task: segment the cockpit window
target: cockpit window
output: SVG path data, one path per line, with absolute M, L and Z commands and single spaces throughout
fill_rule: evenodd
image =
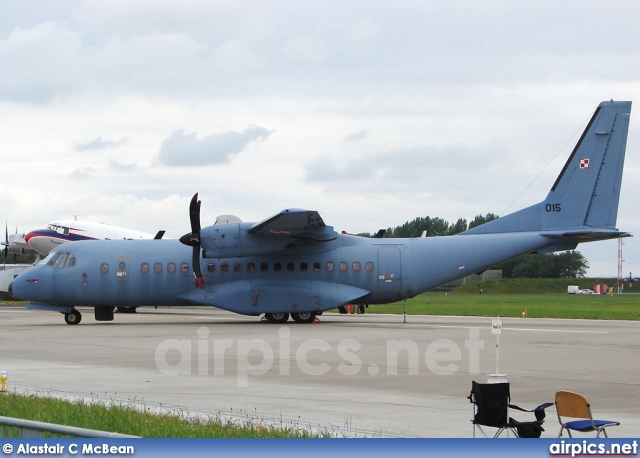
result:
M 60 255 L 53 260 L 52 265 L 55 267 L 63 267 L 65 264 L 66 260 L 68 256 L 68 253 L 60 253 Z
M 58 262 L 59 262 L 60 257 L 63 256 L 64 253 L 54 253 L 46 264 L 56 267 Z
M 51 224 L 47 226 L 49 230 L 56 232 L 63 235 L 69 235 L 70 228 L 53 224 Z
M 71 254 L 69 254 L 64 265 L 64 267 L 71 267 L 75 266 L 75 257 Z
M 46 258 L 45 257 L 46 264 L 56 268 L 71 267 L 76 265 L 76 259 L 74 255 L 70 253 L 58 252 L 59 253 L 54 253 Z

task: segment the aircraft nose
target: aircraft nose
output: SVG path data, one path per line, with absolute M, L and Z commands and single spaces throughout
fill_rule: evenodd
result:
M 11 296 L 13 296 L 12 291 L 12 286 L 13 282 L 11 282 L 8 287 L 8 294 Z

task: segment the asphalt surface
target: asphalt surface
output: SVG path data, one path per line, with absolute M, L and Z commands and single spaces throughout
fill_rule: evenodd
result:
M 467 398 L 473 381 L 486 382 L 497 366 L 511 384 L 512 403 L 528 409 L 553 400 L 557 390 L 576 391 L 589 398 L 595 418 L 621 421 L 621 426 L 609 428 L 609 437 L 638 437 L 640 433 L 640 321 L 606 321 L 502 318 L 503 335 L 492 334 L 492 318 L 408 316 L 405 324 L 401 315 L 322 315 L 319 323 L 275 325 L 262 322 L 259 317 L 245 317 L 209 308 L 139 309 L 137 314 L 116 314 L 114 322 L 96 322 L 90 309 L 83 310 L 83 322 L 73 327 L 65 324 L 62 314 L 27 310 L 20 306 L 0 305 L 0 371 L 7 371 L 9 389 L 19 391 L 45 391 L 49 394 L 123 400 L 203 415 L 212 414 L 227 418 L 247 418 L 350 436 L 472 437 L 472 407 Z M 555 407 L 548 408 L 543 437 L 556 437 L 559 430 Z M 512 416 L 521 421 L 533 420 L 533 414 L 511 411 Z

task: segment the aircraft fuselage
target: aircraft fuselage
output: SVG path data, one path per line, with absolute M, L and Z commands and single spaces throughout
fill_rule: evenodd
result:
M 201 267 L 205 280 L 205 289 L 195 288 L 190 260 L 191 250 L 176 240 L 78 242 L 57 248 L 41 263 L 30 270 L 29 277 L 13 284 L 14 294 L 32 301 L 70 307 L 89 305 L 98 307 L 196 304 L 209 305 L 248 315 L 279 312 L 322 311 L 348 303 L 376 304 L 392 302 L 408 298 L 447 282 L 487 268 L 497 263 L 549 245 L 549 240 L 539 234 L 523 233 L 401 239 L 373 239 L 341 234 L 334 240 L 319 245 L 320 249 L 311 252 L 308 248 L 291 248 L 284 254 L 213 259 L 202 258 Z

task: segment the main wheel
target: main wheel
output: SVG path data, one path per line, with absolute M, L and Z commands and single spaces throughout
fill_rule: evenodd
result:
M 269 322 L 269 323 L 280 324 L 285 323 L 287 322 L 289 318 L 289 314 L 287 313 L 266 313 L 265 316 Z
M 310 323 L 314 321 L 316 314 L 313 312 L 302 312 L 298 313 L 292 313 L 291 315 L 296 323 Z
M 80 312 L 74 309 L 70 312 L 65 314 L 65 322 L 69 325 L 76 325 L 80 323 L 82 318 L 82 316 Z
M 136 311 L 137 307 L 127 306 L 117 306 L 116 309 L 119 313 L 126 314 L 130 313 L 128 314 L 136 313 Z

